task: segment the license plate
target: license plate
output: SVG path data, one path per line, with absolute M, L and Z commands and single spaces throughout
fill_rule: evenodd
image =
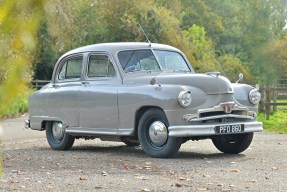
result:
M 244 130 L 244 124 L 238 124 L 236 125 L 227 125 L 215 126 L 215 132 L 219 134 L 237 133 L 243 132 Z

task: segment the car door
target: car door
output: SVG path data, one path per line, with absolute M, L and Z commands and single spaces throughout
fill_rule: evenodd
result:
M 63 120 L 66 125 L 70 127 L 79 127 L 78 108 L 78 93 L 79 89 L 82 85 L 80 80 L 81 78 L 83 67 L 83 54 L 75 54 L 77 55 L 72 55 L 65 58 L 59 63 L 54 76 L 53 85 L 50 89 L 48 110 L 50 115 L 50 118 L 54 118 Z
M 118 106 L 117 101 L 118 87 L 121 83 L 119 76 L 116 71 L 112 61 L 110 57 L 106 54 L 101 53 L 97 54 L 93 53 L 88 56 L 87 64 L 85 70 L 85 76 L 79 91 L 79 106 L 80 118 L 79 120 L 81 129 L 84 131 L 96 133 L 101 134 L 117 134 L 118 128 Z

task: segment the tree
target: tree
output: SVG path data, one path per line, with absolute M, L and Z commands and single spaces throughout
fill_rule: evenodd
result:
M 211 40 L 207 38 L 206 37 L 206 32 L 204 28 L 205 27 L 201 27 L 194 24 L 193 26 L 188 29 L 183 31 L 183 33 L 188 39 L 191 43 L 192 44 L 192 48 L 190 51 L 195 59 L 195 63 L 194 67 L 196 71 L 201 72 L 212 71 L 216 71 L 216 66 L 218 63 L 215 57 L 215 52 L 213 44 Z
M 50 80 L 54 67 L 54 63 L 55 65 L 57 55 L 56 54 L 53 45 L 55 44 L 55 40 L 54 39 L 50 34 L 48 30 L 46 18 L 41 23 L 38 31 L 38 35 L 37 35 L 39 43 L 38 43 L 36 56 L 34 59 L 33 65 L 34 69 L 34 73 L 33 78 L 35 79 L 46 80 Z
M 4 111 L 7 105 L 18 95 L 24 90 L 26 89 L 27 84 L 31 78 L 31 65 L 37 42 L 36 34 L 38 29 L 39 23 L 42 17 L 43 9 L 44 4 L 42 0 L 29 0 L 23 1 L 11 0 L 1 1 L 0 8 L 1 12 L 0 17 L 1 28 L 0 29 L 0 40 L 1 44 L 0 49 L 1 68 L 5 70 L 5 76 L 0 78 L 1 79 L 0 86 L 0 114 Z

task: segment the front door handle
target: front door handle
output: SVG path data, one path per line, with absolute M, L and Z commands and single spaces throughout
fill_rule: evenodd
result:
M 86 81 L 82 81 L 81 84 L 86 85 L 90 84 L 90 83 Z

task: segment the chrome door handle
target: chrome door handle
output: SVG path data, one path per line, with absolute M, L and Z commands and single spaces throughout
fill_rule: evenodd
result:
M 86 81 L 82 81 L 84 82 L 81 82 L 81 84 L 86 85 L 90 84 L 90 83 Z

